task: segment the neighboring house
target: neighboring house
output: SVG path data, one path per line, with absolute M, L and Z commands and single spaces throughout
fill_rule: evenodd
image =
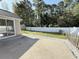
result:
M 21 33 L 20 22 L 22 19 L 18 16 L 15 14 L 5 10 L 0 9 L 0 39 L 2 39 L 14 36 L 22 34 Z

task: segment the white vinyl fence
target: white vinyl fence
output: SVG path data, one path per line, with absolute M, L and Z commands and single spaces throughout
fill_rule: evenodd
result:
M 57 33 L 61 32 L 66 34 L 67 38 L 78 48 L 79 48 L 79 27 L 26 27 L 26 30 L 34 31 L 47 32 L 53 32 Z
M 67 33 L 74 30 L 73 27 L 60 27 L 62 28 L 58 27 L 26 27 L 27 30 L 34 31 L 47 32 L 58 32 L 62 31 L 63 33 Z M 79 27 L 77 27 L 75 28 L 79 29 Z

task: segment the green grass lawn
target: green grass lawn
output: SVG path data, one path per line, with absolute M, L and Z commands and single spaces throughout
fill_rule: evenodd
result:
M 65 35 L 61 34 L 53 33 L 42 32 L 38 32 L 30 31 L 22 30 L 22 33 L 33 35 L 39 35 L 51 37 L 55 38 L 66 39 Z

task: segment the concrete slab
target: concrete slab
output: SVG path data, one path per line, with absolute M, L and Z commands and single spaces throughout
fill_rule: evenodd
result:
M 22 55 L 19 59 L 76 59 L 74 56 L 65 44 L 64 41 L 55 39 L 56 40 L 51 40 L 53 39 L 45 37 L 41 36 L 39 36 L 35 35 L 37 36 L 33 35 L 33 38 L 35 38 L 35 37 L 40 39 L 37 43 L 32 46 L 29 50 Z M 28 34 L 27 36 L 29 36 Z M 32 36 L 31 35 L 31 37 L 32 37 Z

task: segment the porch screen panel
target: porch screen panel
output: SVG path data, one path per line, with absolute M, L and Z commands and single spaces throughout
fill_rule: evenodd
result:
M 6 21 L 2 19 L 0 19 L 0 38 L 7 36 L 6 25 Z
M 6 20 L 0 19 L 0 39 L 8 36 L 14 35 L 14 25 L 12 20 Z
M 14 24 L 12 20 L 7 20 L 7 32 L 8 36 L 14 35 Z

